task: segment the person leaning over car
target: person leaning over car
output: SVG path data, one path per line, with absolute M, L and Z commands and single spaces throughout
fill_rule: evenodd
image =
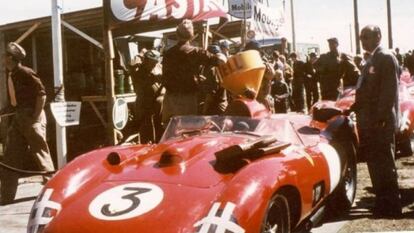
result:
M 4 162 L 9 165 L 14 167 L 21 168 L 24 162 L 31 159 L 24 156 L 26 153 L 21 152 L 28 150 L 39 169 L 43 171 L 53 171 L 54 167 L 46 140 L 46 116 L 43 110 L 46 99 L 46 94 L 44 86 L 36 73 L 31 69 L 21 64 L 21 61 L 25 58 L 26 54 L 25 50 L 17 43 L 11 42 L 8 45 L 2 61 L 6 68 L 8 73 L 7 81 L 10 105 L 14 107 L 16 112 L 8 131 Z M 46 175 L 45 180 L 50 179 Z
M 398 63 L 394 55 L 390 52 L 386 51 L 380 46 L 381 36 L 381 32 L 379 26 L 369 25 L 362 29 L 360 37 L 363 48 L 370 54 L 362 71 L 357 84 L 355 104 L 350 108 L 355 111 L 357 118 L 360 143 L 359 153 L 366 157 L 369 172 L 374 192 L 376 196 L 375 201 L 374 215 L 382 217 L 387 217 L 396 218 L 401 216 L 402 210 L 398 185 L 396 166 L 394 158 L 395 152 L 395 134 L 398 127 L 399 104 L 398 101 Z
M 198 106 L 197 93 L 199 90 L 199 84 L 200 66 L 216 66 L 226 61 L 226 57 L 222 54 L 218 53 L 215 55 L 203 49 L 191 45 L 190 42 L 194 35 L 193 25 L 191 20 L 185 19 L 177 26 L 176 33 L 178 40 L 177 44 L 165 52 L 162 63 L 163 67 L 163 83 L 166 89 L 166 93 L 164 98 L 162 114 L 162 121 L 165 127 L 171 117 L 177 115 L 196 115 L 198 112 Z

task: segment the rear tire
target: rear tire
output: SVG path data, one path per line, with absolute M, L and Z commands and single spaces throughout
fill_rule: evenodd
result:
M 341 158 L 341 162 L 346 166 L 342 170 L 342 177 L 338 185 L 333 192 L 329 197 L 327 201 L 327 206 L 328 216 L 336 217 L 348 213 L 354 201 L 356 195 L 357 175 L 356 156 L 356 152 L 354 144 L 350 142 L 342 142 L 344 143 L 333 145 L 338 152 Z
M 289 206 L 288 199 L 284 196 L 280 194 L 275 194 L 269 202 L 265 216 L 262 225 L 261 233 L 291 233 L 290 219 L 291 219 Z

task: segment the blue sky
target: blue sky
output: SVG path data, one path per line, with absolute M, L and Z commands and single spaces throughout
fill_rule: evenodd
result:
M 353 12 L 353 0 L 293 0 L 295 8 L 296 38 L 297 42 L 310 42 L 320 44 L 322 51 L 326 51 L 327 47 L 326 38 L 335 36 L 339 39 L 340 45 L 340 49 L 347 52 L 351 52 L 350 26 L 351 24 L 352 41 L 354 44 Z M 400 47 L 402 51 L 406 51 L 414 49 L 414 0 L 391 0 L 393 17 L 393 38 L 395 47 Z M 0 0 L 0 25 L 2 24 L 50 15 L 51 0 Z M 380 26 L 383 32 L 383 45 L 387 47 L 388 43 L 386 8 L 386 0 L 358 0 L 360 28 L 368 24 L 376 24 Z M 103 0 L 63 0 L 63 11 L 68 12 L 88 8 L 100 6 Z M 272 6 L 282 6 L 282 0 L 268 0 Z M 287 18 L 290 23 L 290 0 L 286 0 Z M 291 38 L 290 24 L 288 26 L 286 38 Z M 353 44 L 353 48 L 355 52 L 355 45 Z

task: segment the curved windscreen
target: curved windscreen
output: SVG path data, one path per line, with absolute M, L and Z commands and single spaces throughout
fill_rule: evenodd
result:
M 163 142 L 175 138 L 211 133 L 216 133 L 227 134 L 234 133 L 247 134 L 261 136 L 269 135 L 276 136 L 279 141 L 284 141 L 299 145 L 300 141 L 290 121 L 283 119 L 254 119 L 246 117 L 228 116 L 179 116 L 171 119 L 170 123 L 168 125 L 160 142 Z

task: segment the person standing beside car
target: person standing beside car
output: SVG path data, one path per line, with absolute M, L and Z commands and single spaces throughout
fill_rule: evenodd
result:
M 311 52 L 305 65 L 306 65 L 306 75 L 304 79 L 304 84 L 306 95 L 306 105 L 308 110 L 317 102 L 319 101 L 319 93 L 318 86 L 319 74 L 316 70 L 314 66 L 314 65 L 318 58 L 317 57 L 316 53 L 312 52 Z
M 395 134 L 398 128 L 399 105 L 398 94 L 398 74 L 399 70 L 398 62 L 393 54 L 385 50 L 380 46 L 381 36 L 381 31 L 378 26 L 370 25 L 363 28 L 360 35 L 362 46 L 370 55 L 366 62 L 359 79 L 357 83 L 356 96 L 355 102 L 351 109 L 355 111 L 357 118 L 360 143 L 359 153 L 366 157 L 369 172 L 375 196 L 375 206 L 373 211 L 375 216 L 396 218 L 400 217 L 402 213 L 395 160 Z
M 292 89 L 292 97 L 294 109 L 293 107 L 292 111 L 304 113 L 305 111 L 305 96 L 304 87 L 305 89 L 306 66 L 304 62 L 298 59 L 298 55 L 296 53 L 292 53 L 291 52 L 290 57 L 292 61 L 293 72 Z
M 360 75 L 360 71 L 357 66 L 354 62 L 354 60 L 351 56 L 344 53 L 341 54 L 340 68 L 340 72 L 342 75 L 342 80 L 343 88 L 344 90 L 350 87 L 354 87 L 357 83 L 358 78 Z
M 162 63 L 163 67 L 163 83 L 166 89 L 166 93 L 164 98 L 162 114 L 162 121 L 165 127 L 172 116 L 179 115 L 197 115 L 198 111 L 198 98 L 200 71 L 200 66 L 216 66 L 227 60 L 223 54 L 219 53 L 215 55 L 201 48 L 190 45 L 190 41 L 194 35 L 193 25 L 191 20 L 185 19 L 177 26 L 176 33 L 178 40 L 177 44 L 165 52 Z
M 141 143 L 157 142 L 161 137 L 162 132 L 161 121 L 161 113 L 163 96 L 165 91 L 162 85 L 162 69 L 160 63 L 160 53 L 156 50 L 149 50 L 144 53 L 142 63 L 139 64 L 132 67 L 131 75 L 133 79 L 134 89 L 137 97 L 135 106 L 136 110 L 135 117 L 139 126 L 140 140 Z
M 337 38 L 333 37 L 328 39 L 329 48 L 329 52 L 321 55 L 315 64 L 315 66 L 320 75 L 320 80 L 321 100 L 329 100 L 336 101 L 339 95 L 340 81 L 341 76 L 340 71 L 340 53 L 338 50 L 339 43 Z
M 12 42 L 7 45 L 6 52 L 3 56 L 2 61 L 7 70 L 8 74 L 7 82 L 10 105 L 14 108 L 16 113 L 8 130 L 4 162 L 9 165 L 18 168 L 24 168 L 25 162 L 33 160 L 41 171 L 54 171 L 54 166 L 46 139 L 46 117 L 43 109 L 46 101 L 46 93 L 45 88 L 37 74 L 31 69 L 21 64 L 21 61 L 25 58 L 26 54 L 25 50 L 17 43 Z M 2 176 L 2 181 L 5 177 L 9 183 L 12 182 L 17 186 L 18 177 L 14 175 L 6 177 Z M 25 152 L 29 152 L 31 158 L 27 158 Z M 44 175 L 44 181 L 47 181 L 50 177 Z

